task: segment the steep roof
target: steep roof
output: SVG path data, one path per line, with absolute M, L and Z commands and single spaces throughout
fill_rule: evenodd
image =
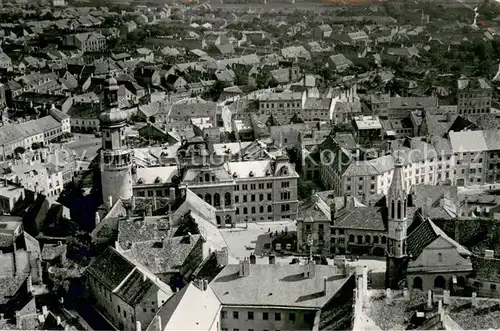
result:
M 340 228 L 355 229 L 366 230 L 383 231 L 386 229 L 387 221 L 387 211 L 385 207 L 356 207 L 346 213 L 334 221 L 334 228 Z
M 470 256 L 472 254 L 466 248 L 461 245 L 451 238 L 428 218 L 427 218 L 408 236 L 407 241 L 407 251 L 409 255 L 411 255 L 414 260 L 418 258 L 424 249 L 438 238 L 441 237 L 447 241 L 456 248 L 460 255 L 466 255 Z
M 115 250 L 109 247 L 89 265 L 86 271 L 88 272 L 101 281 L 108 289 L 113 290 L 134 270 L 135 266 Z
M 192 283 L 190 283 L 179 291 L 166 302 L 157 313 L 161 318 L 163 331 L 190 330 L 209 330 L 213 329 L 214 323 L 217 323 L 221 304 L 212 289 L 209 286 L 205 291 L 201 290 Z M 157 330 L 155 325 L 156 321 L 153 321 L 147 330 Z

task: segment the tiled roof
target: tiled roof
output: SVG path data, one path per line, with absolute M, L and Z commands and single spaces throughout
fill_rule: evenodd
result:
M 298 218 L 306 220 L 310 218 L 316 221 L 322 220 L 323 221 L 331 219 L 331 215 L 330 206 L 322 199 L 318 195 L 314 194 L 314 195 L 301 202 L 298 209 Z
M 26 281 L 27 275 L 21 275 L 17 276 L 0 277 L 0 284 L 2 284 L 0 287 L 0 304 L 6 304 L 16 293 L 21 287 L 24 283 Z
M 42 253 L 42 259 L 45 260 L 52 260 L 62 255 L 66 255 L 67 245 L 63 244 L 59 245 L 55 244 L 46 244 L 43 246 Z
M 216 295 L 223 305 L 273 306 L 286 307 L 300 307 L 317 309 L 323 307 L 337 292 L 346 282 L 348 278 L 341 275 L 335 275 L 332 266 L 326 265 L 314 265 L 316 275 L 310 279 L 303 276 L 305 265 L 257 264 L 250 264 L 249 275 L 245 276 L 239 276 L 240 265 L 227 265 L 210 284 Z M 326 280 L 326 294 L 323 293 L 324 285 L 324 276 Z
M 113 249 L 108 247 L 106 250 L 89 265 L 86 271 L 90 273 L 108 288 L 108 289 L 113 290 L 134 270 L 135 266 Z
M 435 97 L 390 97 L 390 103 L 389 108 L 394 109 L 406 108 L 409 109 L 421 108 L 432 107 L 438 107 L 438 99 Z
M 306 110 L 312 109 L 329 110 L 332 102 L 332 98 L 307 98 L 304 105 L 303 109 L 308 109 Z
M 122 284 L 116 293 L 119 296 L 126 302 L 133 307 L 138 303 L 142 301 L 143 298 L 145 298 L 149 291 L 154 285 L 152 281 L 144 276 L 140 271 L 136 269 L 126 278 L 125 283 Z
M 133 220 L 135 219 L 121 221 L 118 225 L 118 242 L 123 249 L 128 249 L 132 243 L 155 240 L 161 241 L 171 236 L 170 226 L 168 217 L 163 216 L 159 217 L 146 217 L 143 219 Z
M 459 254 L 466 255 L 472 255 L 468 250 L 451 238 L 442 230 L 429 219 L 427 218 L 408 236 L 407 241 L 407 251 L 409 255 L 411 255 L 413 260 L 417 259 L 425 248 L 439 237 L 441 237 L 447 241 L 456 248 Z
M 202 240 L 200 235 L 192 235 L 189 237 L 175 237 L 160 241 L 150 241 L 133 243 L 131 249 L 123 253 L 126 254 L 125 255 L 149 269 L 153 274 L 176 272 L 180 272 L 181 268 L 187 261 L 187 259 L 193 249 L 198 242 Z
M 387 224 L 387 211 L 385 207 L 356 207 L 334 221 L 334 227 L 336 228 L 357 229 L 364 230 L 385 231 Z

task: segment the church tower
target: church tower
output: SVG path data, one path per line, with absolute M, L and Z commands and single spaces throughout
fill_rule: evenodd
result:
M 100 154 L 100 167 L 103 201 L 106 208 L 111 208 L 115 202 L 119 199 L 127 200 L 132 198 L 132 177 L 131 173 L 132 163 L 132 154 L 126 143 L 125 132 L 126 121 L 128 117 L 127 113 L 118 107 L 118 84 L 115 78 L 108 75 L 104 82 L 102 111 L 99 115 L 100 126 L 102 135 L 102 148 Z
M 387 276 L 386 274 L 387 287 L 392 288 L 398 287 L 398 283 L 404 279 L 404 273 L 406 269 L 407 256 L 406 251 L 407 223 L 407 192 L 403 170 L 403 161 L 398 157 L 395 162 L 395 167 L 392 180 L 386 197 L 388 213 L 388 230 L 387 253 Z

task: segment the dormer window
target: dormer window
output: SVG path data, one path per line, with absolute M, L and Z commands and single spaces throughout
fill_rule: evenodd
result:
M 250 170 L 249 177 L 254 177 L 254 173 L 255 172 L 251 171 Z
M 238 176 L 236 172 L 235 171 L 232 175 L 233 178 L 237 178 Z
M 144 184 L 144 179 L 143 178 L 139 178 L 137 181 L 138 184 Z
M 157 184 L 162 182 L 161 178 L 158 176 L 157 178 L 156 176 L 155 183 Z

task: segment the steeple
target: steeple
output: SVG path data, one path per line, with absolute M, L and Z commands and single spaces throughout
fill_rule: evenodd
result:
M 389 239 L 388 246 L 388 250 L 389 254 L 398 257 L 404 256 L 406 249 L 405 244 L 407 233 L 407 194 L 403 169 L 403 164 L 402 159 L 398 156 L 395 161 L 395 167 L 391 184 L 387 195 L 388 211 L 388 235 Z
M 388 202 L 388 206 L 390 210 L 389 217 L 392 219 L 396 219 L 401 220 L 406 218 L 406 206 L 407 192 L 404 178 L 403 167 L 403 163 L 402 159 L 398 156 L 395 161 L 395 167 L 392 180 L 389 188 L 387 197 Z

